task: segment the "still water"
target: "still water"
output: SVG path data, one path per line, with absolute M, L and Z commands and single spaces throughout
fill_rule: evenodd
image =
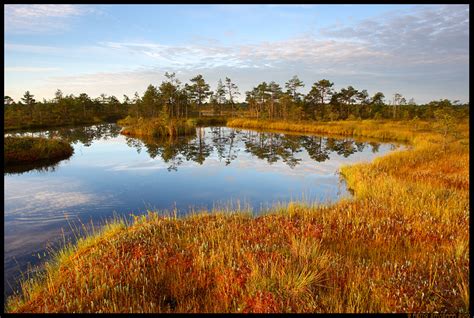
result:
M 250 209 L 256 214 L 275 204 L 296 200 L 329 203 L 349 195 L 338 174 L 338 169 L 342 165 L 371 160 L 399 147 L 393 144 L 370 142 L 357 142 L 350 138 L 338 139 L 311 135 L 307 136 L 246 130 L 223 127 L 198 128 L 195 136 L 171 139 L 137 139 L 120 135 L 120 128 L 115 123 L 92 126 L 22 133 L 29 136 L 36 135 L 60 137 L 70 141 L 74 148 L 73 156 L 56 164 L 48 166 L 22 166 L 6 169 L 4 175 L 4 236 L 5 251 L 4 262 L 5 293 L 10 295 L 21 270 L 25 272 L 28 264 L 39 264 L 38 254 L 43 255 L 46 247 L 61 240 L 63 230 L 66 236 L 70 235 L 72 226 L 82 223 L 101 223 L 115 215 L 124 216 L 143 213 L 149 210 L 176 210 L 180 216 L 194 210 L 237 207 Z

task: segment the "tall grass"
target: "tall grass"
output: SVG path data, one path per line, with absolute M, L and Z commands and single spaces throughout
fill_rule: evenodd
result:
M 232 127 L 284 131 L 291 131 L 304 133 L 323 134 L 332 134 L 344 136 L 367 137 L 376 138 L 381 140 L 404 141 L 410 141 L 418 131 L 422 131 L 431 126 L 429 122 L 423 122 L 419 123 L 415 126 L 410 122 L 399 122 L 374 120 L 352 121 L 318 122 L 298 122 L 276 121 L 269 121 L 250 119 L 232 119 L 227 122 L 227 126 Z
M 175 137 L 173 136 L 192 135 L 196 133 L 196 125 L 192 120 L 174 119 L 165 120 L 161 118 L 133 118 L 128 116 L 124 119 L 120 120 L 117 122 L 120 126 L 124 126 L 121 134 L 140 137 L 145 136 L 159 137 L 162 136 L 168 136 Z
M 381 123 L 379 134 L 409 141 L 413 146 L 408 150 L 394 152 L 373 162 L 343 167 L 342 173 L 356 197 L 327 207 L 296 202 L 274 208 L 257 218 L 247 213 L 206 212 L 181 218 L 161 216 L 151 212 L 146 216 L 137 217 L 132 224 L 114 223 L 100 233 L 86 238 L 63 252 L 47 265 L 44 275 L 23 283 L 23 294 L 8 299 L 7 308 L 8 312 L 435 312 L 469 312 L 469 180 L 468 176 L 469 158 L 467 123 L 458 124 L 458 135 L 445 150 L 441 138 L 429 122 L 421 129 L 407 123 Z M 361 127 L 354 126 L 351 131 L 364 131 L 372 123 L 361 122 Z M 338 127 L 337 122 L 325 127 Z

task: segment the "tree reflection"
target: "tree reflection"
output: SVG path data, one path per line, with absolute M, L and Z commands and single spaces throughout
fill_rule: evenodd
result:
M 202 127 L 197 127 L 197 137 L 193 138 L 188 144 L 186 156 L 186 160 L 191 160 L 198 163 L 202 165 L 207 157 L 211 154 L 213 147 L 205 142 L 205 129 Z
M 27 136 L 51 138 L 60 138 L 74 144 L 80 142 L 86 146 L 90 146 L 94 140 L 98 140 L 100 139 L 105 140 L 117 137 L 120 134 L 121 128 L 115 124 L 111 123 L 103 124 L 91 126 L 65 127 L 43 131 L 20 132 L 10 134 L 17 136 Z
M 330 150 L 325 146 L 323 137 L 319 136 L 302 136 L 302 145 L 307 152 L 310 158 L 318 162 L 323 162 L 329 159 L 329 154 Z
M 340 139 L 317 136 L 305 136 L 253 131 L 245 131 L 224 127 L 210 127 L 208 128 L 198 128 L 195 136 L 162 139 L 158 138 L 144 139 L 139 140 L 135 138 L 127 137 L 127 145 L 137 148 L 138 153 L 142 148 L 146 149 L 151 158 L 161 157 L 163 161 L 170 164 L 168 171 L 175 170 L 185 161 L 192 161 L 202 165 L 208 157 L 214 154 L 218 160 L 228 165 L 237 158 L 239 149 L 244 149 L 247 153 L 270 164 L 282 161 L 291 168 L 296 167 L 303 159 L 300 155 L 304 150 L 311 159 L 317 162 L 323 162 L 330 159 L 331 155 L 338 155 L 346 158 L 357 152 L 362 152 L 368 144 L 361 142 L 357 142 L 348 138 Z M 371 142 L 372 152 L 377 152 L 380 144 Z
M 201 165 L 213 154 L 219 161 L 229 165 L 232 161 L 236 160 L 241 149 L 256 158 L 266 161 L 270 165 L 280 161 L 292 168 L 296 167 L 304 158 L 304 153 L 307 153 L 308 157 L 316 162 L 323 162 L 335 155 L 342 156 L 346 158 L 357 152 L 361 152 L 369 146 L 373 154 L 379 151 L 380 144 L 376 142 L 357 142 L 349 138 L 338 139 L 312 135 L 308 136 L 243 130 L 224 127 L 198 127 L 195 135 L 187 136 L 158 138 L 152 137 L 143 138 L 125 137 L 126 143 L 129 147 L 135 148 L 139 154 L 144 148 L 151 158 L 160 158 L 169 165 L 168 170 L 175 171 L 185 162 L 195 162 Z M 102 124 L 93 126 L 66 128 L 37 132 L 31 132 L 27 134 L 49 137 L 58 137 L 73 143 L 81 143 L 89 147 L 95 140 L 115 138 L 119 136 L 121 128 L 114 124 Z
M 33 170 L 44 173 L 49 172 L 54 172 L 58 166 L 61 161 L 66 159 L 54 159 L 52 160 L 43 160 L 33 163 L 24 164 L 16 165 L 12 165 L 4 166 L 4 174 L 17 174 L 19 175 Z
M 151 138 L 153 137 L 139 139 L 126 136 L 126 144 L 131 147 L 136 148 L 138 153 L 140 153 L 142 149 L 146 149 L 149 156 L 153 159 L 159 156 L 165 163 L 169 164 L 168 171 L 177 171 L 177 167 L 182 164 L 186 160 L 193 160 L 193 153 L 191 143 L 197 136 L 182 136 L 177 138 L 169 137 Z
M 369 142 L 368 144 L 370 145 L 372 149 L 372 153 L 375 153 L 379 151 L 380 144 L 375 142 Z

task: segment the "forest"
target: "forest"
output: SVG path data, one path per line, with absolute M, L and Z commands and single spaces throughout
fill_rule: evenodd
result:
M 334 89 L 334 83 L 324 78 L 314 83 L 306 95 L 299 92 L 305 85 L 296 75 L 287 81 L 283 87 L 273 81 L 261 83 L 245 93 L 245 102 L 238 102 L 238 98 L 241 94 L 236 84 L 228 77 L 218 81 L 216 90 L 212 91 L 202 75 L 198 75 L 183 85 L 174 73 L 166 72 L 164 81 L 158 86 L 149 85 L 142 96 L 137 92 L 131 98 L 125 94 L 121 102 L 116 96 L 103 94 L 94 99 L 84 92 L 76 96 L 72 94 L 67 95 L 58 89 L 51 100 L 36 101 L 32 93 L 28 90 L 18 102 L 8 96 L 4 96 L 4 121 L 5 129 L 14 129 L 37 128 L 116 121 L 127 116 L 131 118 L 161 118 L 166 121 L 170 119 L 183 119 L 205 117 L 240 117 L 271 120 L 312 121 L 326 121 L 372 119 L 410 120 L 414 119 L 427 120 L 436 119 L 447 115 L 453 118 L 465 118 L 469 116 L 469 103 L 462 103 L 446 99 L 434 100 L 425 104 L 420 104 L 397 93 L 390 97 L 379 91 L 370 96 L 366 89 L 358 90 L 351 85 L 338 91 Z

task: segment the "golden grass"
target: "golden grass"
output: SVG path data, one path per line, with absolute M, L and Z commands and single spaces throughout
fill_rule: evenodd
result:
M 126 118 L 118 121 L 118 125 L 123 126 L 122 134 L 131 136 L 144 137 L 149 136 L 153 137 L 170 136 L 170 137 L 186 135 L 192 135 L 196 133 L 196 125 L 193 120 L 175 119 L 164 120 L 161 118 L 132 118 L 128 115 Z
M 402 122 L 374 120 L 350 121 L 318 122 L 297 122 L 256 120 L 252 119 L 241 118 L 228 120 L 227 126 L 233 127 L 268 130 L 285 131 L 289 131 L 305 133 L 320 134 L 332 134 L 342 136 L 359 136 L 375 138 L 382 140 L 401 141 L 411 141 L 417 132 L 420 132 L 432 126 L 427 122 L 414 123 L 409 121 L 407 122 Z
M 409 150 L 394 152 L 373 162 L 343 167 L 342 173 L 356 197 L 328 206 L 307 205 L 296 202 L 274 208 L 265 215 L 253 217 L 248 213 L 203 213 L 182 218 L 164 217 L 154 213 L 139 217 L 130 226 L 116 221 L 100 233 L 83 239 L 76 245 L 65 249 L 47 265 L 44 275 L 23 283 L 23 294 L 11 297 L 7 303 L 8 312 L 435 312 L 468 312 L 469 298 L 469 173 L 468 122 L 458 124 L 458 136 L 443 150 L 441 136 L 434 131 L 434 123 L 402 123 L 349 122 L 324 124 L 325 129 L 344 131 L 350 127 L 352 134 L 375 134 L 366 127 L 378 125 L 378 134 L 410 142 Z M 297 126 L 278 124 L 276 128 Z

